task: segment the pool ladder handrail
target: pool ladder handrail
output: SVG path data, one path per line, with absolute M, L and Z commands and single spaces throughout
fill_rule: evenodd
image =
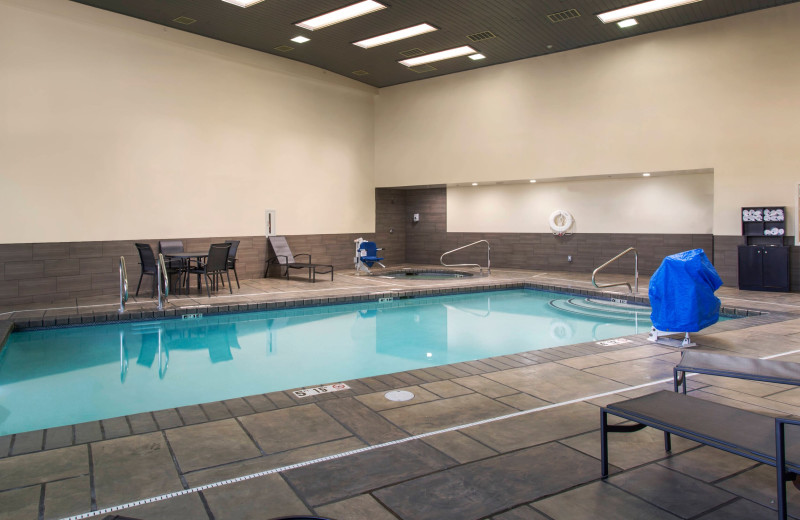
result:
M 446 252 L 441 255 L 440 260 L 441 265 L 448 267 L 478 267 L 482 276 L 483 272 L 482 266 L 478 264 L 445 264 L 443 259 L 447 255 L 474 245 L 481 243 L 486 243 L 487 247 L 487 274 L 491 275 L 490 258 L 490 243 L 486 240 L 481 240 L 462 246 Z
M 633 247 L 629 247 L 629 248 L 620 253 L 600 266 L 595 269 L 592 274 L 592 284 L 598 288 L 605 288 L 617 286 L 626 285 L 628 288 L 629 293 L 638 293 L 638 251 Z M 634 256 L 634 289 L 631 289 L 631 285 L 627 282 L 623 282 L 608 284 L 598 285 L 595 279 L 597 274 L 603 269 L 630 252 L 633 252 Z
M 169 287 L 169 282 L 167 270 L 166 268 L 163 254 L 159 253 L 157 266 L 158 304 L 157 310 L 164 310 L 164 303 L 168 303 Z M 162 289 L 162 278 L 163 280 L 163 292 Z
M 120 307 L 118 312 L 121 314 L 125 312 L 125 303 L 129 300 L 128 284 L 128 280 L 125 260 L 123 255 L 122 257 L 121 255 L 119 265 L 120 289 Z

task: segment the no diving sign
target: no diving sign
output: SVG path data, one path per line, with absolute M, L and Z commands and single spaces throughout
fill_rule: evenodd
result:
M 299 398 L 312 396 L 344 390 L 350 389 L 350 387 L 343 383 L 337 383 L 323 386 L 293 391 L 294 395 Z

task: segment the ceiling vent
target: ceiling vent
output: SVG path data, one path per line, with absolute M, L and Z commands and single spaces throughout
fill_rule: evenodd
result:
M 189 25 L 194 23 L 198 20 L 189 17 L 183 16 L 181 16 L 171 20 L 177 23 L 185 25 Z
M 293 50 L 294 48 L 290 46 L 284 45 L 280 45 L 282 46 L 275 47 L 274 49 L 281 52 L 288 52 Z
M 414 48 L 409 50 L 401 51 L 398 53 L 401 54 L 401 55 L 408 58 L 424 54 L 426 52 L 419 48 Z
M 466 36 L 472 41 L 476 42 L 494 38 L 497 36 L 490 31 L 485 31 L 477 33 Z
M 409 70 L 411 70 L 417 73 L 422 73 L 437 70 L 435 67 L 428 64 L 424 64 L 417 66 L 409 67 Z
M 352 72 L 353 75 L 360 76 L 368 75 L 369 73 L 368 71 L 362 70 L 357 70 Z
M 579 12 L 575 9 L 570 9 L 565 11 L 554 13 L 547 15 L 548 18 L 552 23 L 556 23 L 579 17 L 581 16 Z

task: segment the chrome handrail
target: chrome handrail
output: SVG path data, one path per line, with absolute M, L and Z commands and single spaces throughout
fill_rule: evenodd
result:
M 594 270 L 592 274 L 592 284 L 598 288 L 604 288 L 625 285 L 628 287 L 628 291 L 632 293 L 638 293 L 638 251 L 633 247 L 629 247 L 629 248 L 609 260 Z M 596 275 L 599 272 L 610 264 L 632 251 L 634 255 L 635 266 L 634 271 L 634 288 L 632 291 L 630 284 L 627 282 L 623 282 L 610 284 L 598 285 L 595 280 Z
M 128 282 L 126 266 L 124 256 L 121 255 L 119 265 L 120 289 L 120 304 L 119 313 L 123 313 L 125 310 L 125 304 L 128 300 L 129 296 L 128 287 Z
M 482 273 L 482 267 L 478 264 L 445 264 L 443 260 L 444 256 L 466 248 L 480 243 L 486 243 L 487 247 L 487 274 L 491 274 L 490 263 L 490 246 L 488 240 L 480 240 L 475 242 L 468 244 L 446 252 L 441 255 L 440 260 L 441 265 L 448 267 L 479 267 L 481 275 Z
M 158 310 L 164 310 L 164 303 L 168 302 L 169 288 L 169 280 L 163 254 L 159 253 L 157 266 L 158 304 Z M 163 293 L 161 282 L 163 278 Z

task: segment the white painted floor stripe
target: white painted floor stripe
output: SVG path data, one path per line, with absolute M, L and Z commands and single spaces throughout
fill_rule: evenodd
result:
M 617 394 L 623 393 L 673 381 L 672 377 L 651 382 L 574 399 L 473 422 L 383 443 L 364 447 L 311 460 L 212 483 L 123 504 L 64 518 L 60 520 L 81 520 L 101 515 L 105 515 L 138 506 L 227 485 L 315 464 L 404 443 L 454 431 L 465 429 L 521 416 Z M 763 357 L 758 359 L 769 359 L 799 353 L 800 349 L 792 351 Z M 687 378 L 698 374 L 692 373 L 687 373 Z

